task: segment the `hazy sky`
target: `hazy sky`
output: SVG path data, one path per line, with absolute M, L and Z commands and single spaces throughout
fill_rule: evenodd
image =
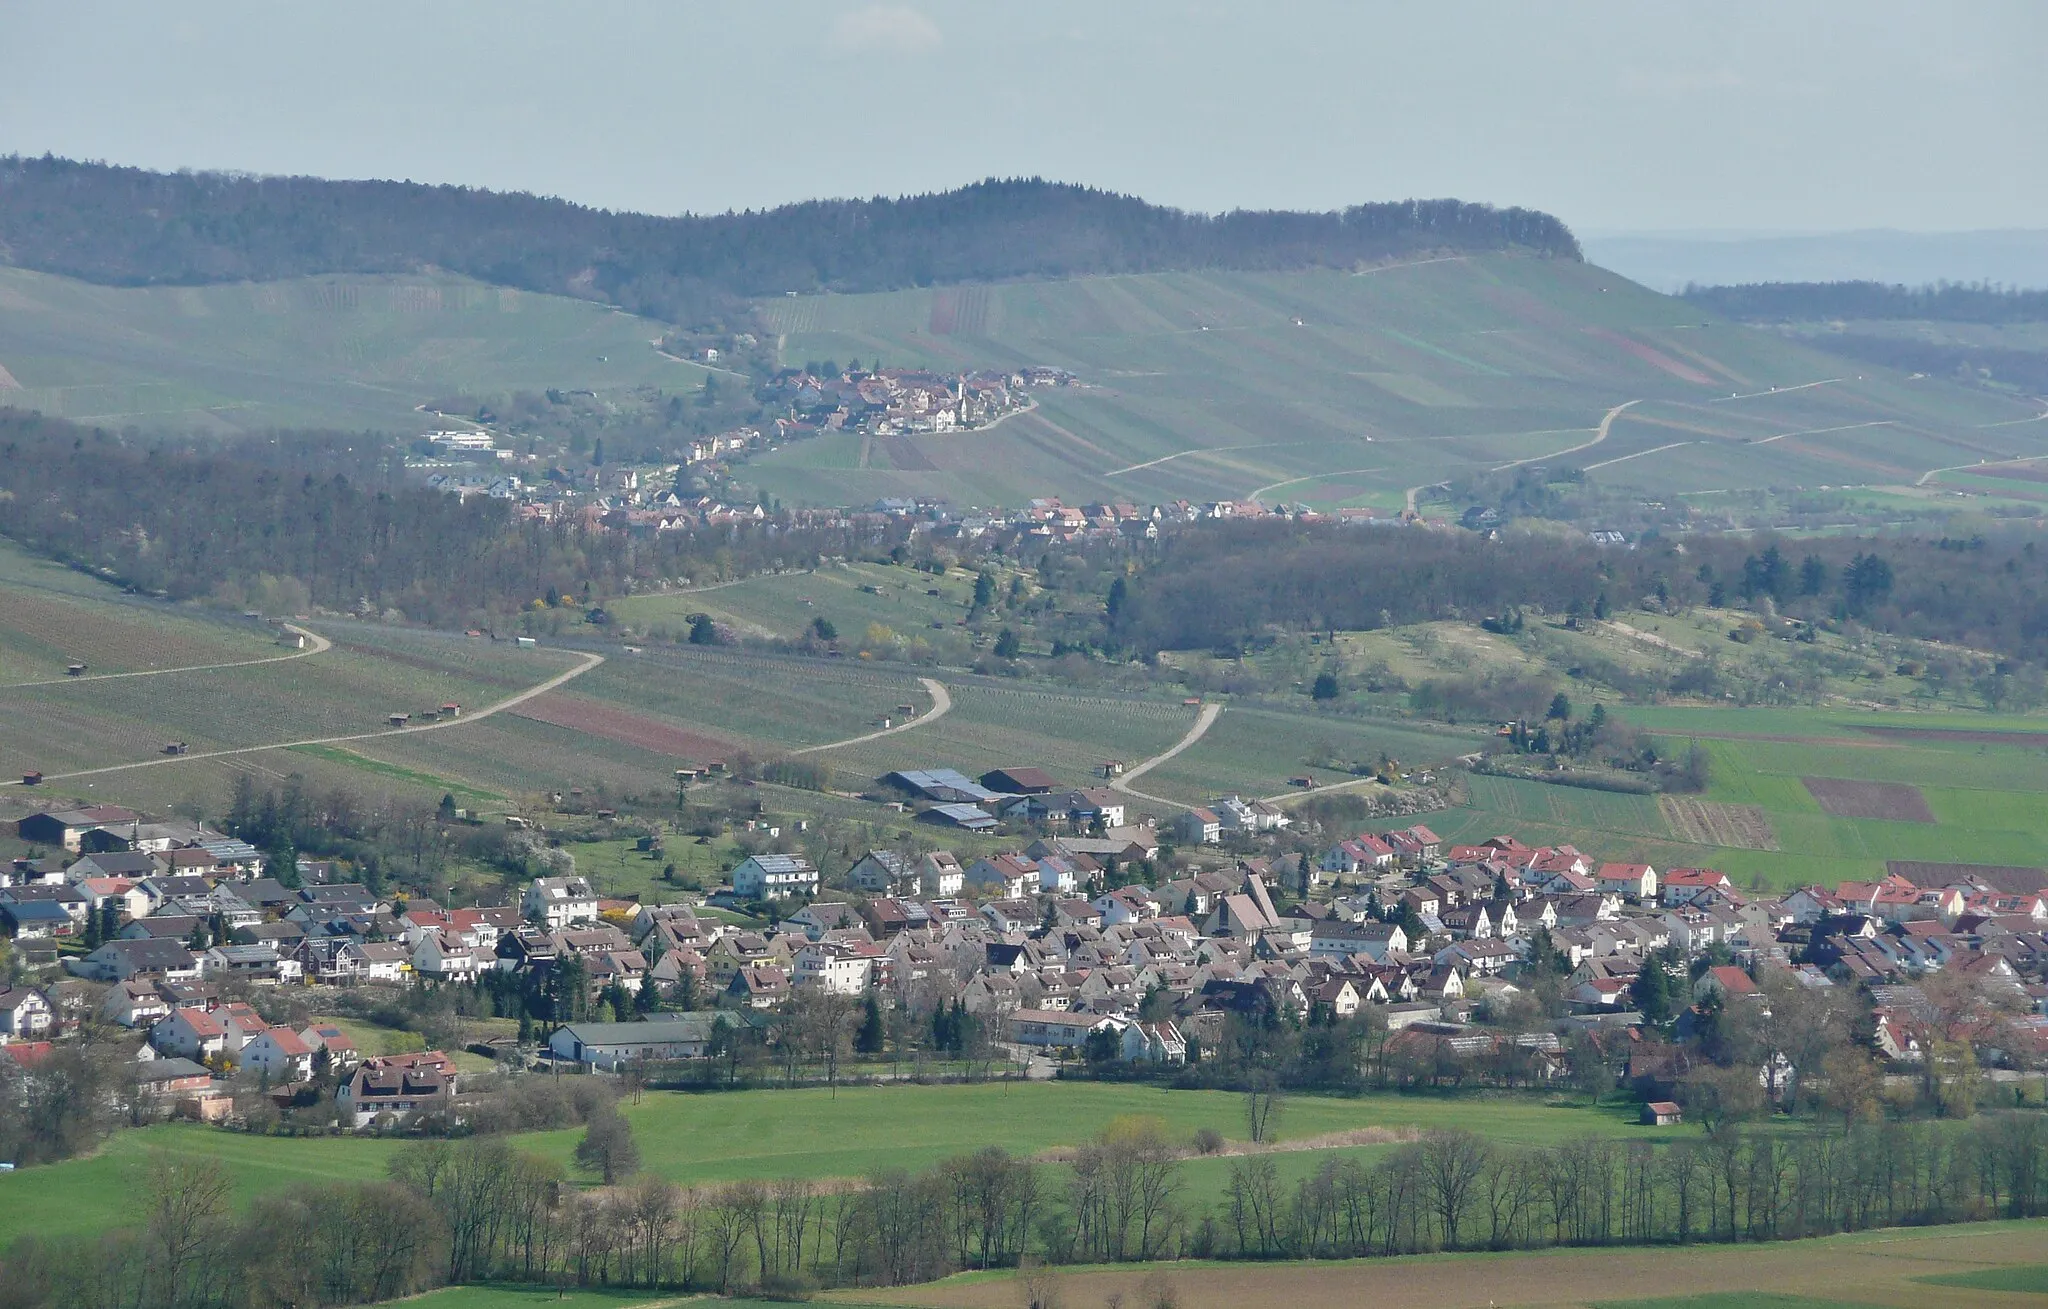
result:
M 2048 4 L 2041 0 L 1904 3 L 1893 0 L 1635 0 L 1175 3 L 1146 0 L 585 0 L 361 0 L 319 5 L 250 0 L 0 0 L 0 152 L 54 153 L 144 165 L 445 181 L 538 191 L 605 206 L 673 213 L 759 206 L 808 197 L 935 190 L 990 175 L 1033 174 L 1100 185 L 1191 208 L 1332 207 L 1369 199 L 1446 196 L 1547 208 L 1581 230 L 2048 227 Z

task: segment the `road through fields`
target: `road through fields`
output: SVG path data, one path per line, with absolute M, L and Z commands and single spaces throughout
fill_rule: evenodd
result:
M 1194 745 L 1204 736 L 1220 715 L 1223 707 L 1219 704 L 1205 704 L 1201 708 L 1194 723 L 1189 730 L 1176 744 L 1165 751 L 1133 767 L 1120 777 L 1111 782 L 1111 788 L 1121 793 L 1182 809 L 1190 807 L 1168 799 L 1137 790 L 1129 784 L 1147 772 L 1179 755 Z
M 934 679 L 922 677 L 918 679 L 934 701 L 931 712 L 904 723 L 847 739 L 792 751 L 791 755 L 802 755 L 833 750 L 867 742 L 925 726 L 949 713 L 953 705 L 950 694 L 943 684 Z
M 253 659 L 115 673 L 87 674 L 28 682 L 0 684 L 0 693 L 21 689 L 71 684 L 83 682 L 154 676 L 167 674 L 218 670 L 279 662 L 308 657 L 331 649 L 332 642 L 316 633 L 292 624 L 279 624 L 287 630 L 307 638 L 308 648 L 287 654 Z
M 604 655 L 582 651 L 579 664 L 532 687 L 469 714 L 425 724 L 369 732 L 293 740 L 156 758 L 44 776 L 43 781 L 59 781 L 193 761 L 247 755 L 302 746 L 341 744 L 450 729 L 493 716 L 567 684 L 605 662 Z M 23 786 L 20 778 L 0 785 Z

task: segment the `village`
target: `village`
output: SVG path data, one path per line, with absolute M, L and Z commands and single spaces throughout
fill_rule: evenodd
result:
M 1922 887 L 1899 875 L 1777 894 L 1745 893 L 1715 870 L 1594 861 L 1570 845 L 1531 847 L 1508 835 L 1450 845 L 1424 824 L 1353 833 L 1287 852 L 1247 853 L 1296 831 L 1286 808 L 1227 795 L 1160 825 L 1130 819 L 1119 791 L 1063 787 L 1042 769 L 1016 766 L 971 778 L 943 768 L 881 778 L 929 823 L 980 831 L 1017 817 L 1046 835 L 988 856 L 873 849 L 828 884 L 801 854 L 751 854 L 711 893 L 658 903 L 603 897 L 583 875 L 534 877 L 512 903 L 457 908 L 373 890 L 332 860 L 271 869 L 257 848 L 193 822 L 155 820 L 115 805 L 42 811 L 19 820 L 19 838 L 51 851 L 0 870 L 0 924 L 10 941 L 12 980 L 0 989 L 0 1046 L 24 1075 L 84 1032 L 130 1031 L 138 1121 L 167 1116 L 231 1122 L 261 1100 L 349 1131 L 459 1122 L 465 1108 L 457 1050 L 365 1054 L 332 1022 L 275 1022 L 265 1014 L 322 1012 L 321 995 L 466 987 L 531 998 L 518 1035 L 471 1049 L 500 1068 L 641 1075 L 709 1060 L 742 1039 L 773 1046 L 793 1013 L 822 1004 L 928 1021 L 966 1014 L 988 1058 L 1024 1077 L 1113 1068 L 1170 1077 L 1245 1027 L 1362 1023 L 1378 1035 L 1378 1059 L 1409 1084 L 1535 1085 L 1588 1075 L 1638 1096 L 1649 1123 L 1681 1117 L 1704 1032 L 1793 992 L 1831 992 L 1853 1003 L 1855 1040 L 1897 1079 L 1918 1080 L 1935 1060 L 1967 1059 L 1993 1079 L 2041 1067 L 2048 1051 L 2048 898 L 1967 879 Z M 1750 1056 L 1765 1101 L 1780 1099 L 1800 1070 L 1782 1047 Z

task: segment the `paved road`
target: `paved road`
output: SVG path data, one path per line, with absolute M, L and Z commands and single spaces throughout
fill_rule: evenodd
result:
M 933 707 L 930 712 L 901 724 L 843 740 L 814 746 L 791 752 L 792 756 L 828 751 L 867 742 L 925 726 L 947 714 L 953 706 L 948 689 L 935 679 L 920 677 L 920 681 L 933 700 Z
M 1224 707 L 1219 704 L 1205 704 L 1201 708 L 1194 723 L 1186 734 L 1171 748 L 1129 769 L 1120 777 L 1111 782 L 1111 788 L 1119 792 L 1179 809 L 1190 807 L 1178 802 L 1137 790 L 1130 783 L 1147 772 L 1179 755 L 1194 745 L 1213 725 Z
M 535 686 L 471 713 L 430 723 L 370 732 L 301 739 L 157 758 L 66 773 L 44 775 L 46 782 L 96 776 L 148 767 L 159 767 L 193 761 L 246 755 L 301 746 L 338 744 L 400 736 L 459 727 L 506 711 L 559 687 L 588 672 L 606 660 L 602 654 L 583 652 L 579 664 Z M 21 786 L 20 779 L 0 784 Z
M 279 662 L 308 657 L 331 649 L 332 642 L 316 633 L 292 624 L 279 624 L 287 630 L 306 637 L 310 643 L 307 648 L 287 654 L 244 660 L 116 673 L 89 674 L 28 682 L 0 684 L 0 693 L 19 689 L 86 682 L 234 668 Z

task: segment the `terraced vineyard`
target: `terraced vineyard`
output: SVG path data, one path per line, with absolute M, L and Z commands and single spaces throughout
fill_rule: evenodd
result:
M 2048 425 L 1991 427 L 2038 413 L 2021 403 L 1845 362 L 1756 329 L 1703 319 L 1702 311 L 1587 264 L 1485 255 L 1356 273 L 1183 273 L 768 300 L 759 309 L 782 336 L 785 361 L 850 357 L 941 368 L 1051 364 L 1073 370 L 1086 385 L 1037 392 L 1038 407 L 988 430 L 871 441 L 851 432 L 798 442 L 752 464 L 748 476 L 785 500 L 857 505 L 885 496 L 935 496 L 960 504 L 1016 503 L 1032 495 L 1152 501 L 1251 497 L 1329 505 L 1400 506 L 1403 489 L 1523 460 L 1579 464 L 1605 481 L 1664 494 L 1734 487 L 1907 484 L 1940 467 L 2048 452 Z M 1600 417 L 1625 401 L 1638 401 L 1593 448 Z
M 19 384 L 8 402 L 56 416 L 230 430 L 291 426 L 419 432 L 425 422 L 415 406 L 449 393 L 502 394 L 517 389 L 654 386 L 691 392 L 702 385 L 705 369 L 659 355 L 651 346 L 662 326 L 590 302 L 492 287 L 450 275 L 330 276 L 271 283 L 132 288 L 103 287 L 14 268 L 0 268 L 0 362 Z

